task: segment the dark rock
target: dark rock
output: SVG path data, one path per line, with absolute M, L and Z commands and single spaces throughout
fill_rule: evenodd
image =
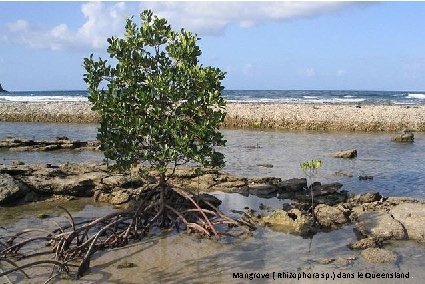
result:
M 314 192 L 315 195 L 323 195 L 336 193 L 343 185 L 343 184 L 336 182 L 335 183 L 320 185 L 316 191 L 315 189 L 313 190 L 317 192 Z
M 337 170 L 334 174 L 335 176 L 344 177 L 353 177 L 353 174 L 341 171 L 340 169 L 338 172 Z
M 311 189 L 315 190 L 319 190 L 322 185 L 321 182 L 316 181 L 312 183 L 308 188 L 308 190 L 312 190 Z
M 6 93 L 9 91 L 4 90 L 1 84 L 0 85 L 0 93 Z
M 373 180 L 373 176 L 363 175 L 365 176 L 360 176 L 358 177 L 360 181 L 361 180 Z
M 271 164 L 263 163 L 259 163 L 261 164 L 257 164 L 257 166 L 262 167 L 269 168 L 273 168 L 273 165 Z
M 83 177 L 77 176 L 74 178 L 69 178 L 65 180 L 63 179 L 55 180 L 52 184 L 52 190 L 54 194 L 63 195 L 68 195 L 84 197 L 84 196 L 89 197 L 93 195 L 93 191 L 95 187 L 93 180 Z
M 336 192 L 332 194 L 321 195 L 317 196 L 314 197 L 314 202 L 317 204 L 324 204 L 332 206 L 342 203 L 346 202 L 348 198 L 348 192 L 346 191 L 342 191 L 340 192 Z
M 78 149 L 81 150 L 99 150 L 100 146 L 100 141 L 91 141 L 83 142 L 78 140 L 74 141 L 71 140 L 67 137 L 63 136 L 61 137 L 56 137 L 56 140 L 52 141 L 36 141 L 29 139 L 23 139 L 11 137 L 7 137 L 0 140 L 0 148 L 7 149 L 10 151 L 51 151 L 63 149 L 68 150 Z
M 251 184 L 248 186 L 248 190 L 250 194 L 255 195 L 262 198 L 269 198 L 276 197 L 276 196 L 278 189 L 276 186 L 269 184 Z
M 116 266 L 117 269 L 131 268 L 136 267 L 138 266 L 134 263 L 130 262 L 129 262 L 125 260 L 126 261 L 123 261 Z
M 295 193 L 293 192 L 281 192 L 283 193 L 279 193 L 277 196 L 278 199 L 293 199 L 295 197 Z
M 214 206 L 215 207 L 217 207 L 221 205 L 222 201 L 216 197 L 210 194 L 202 193 L 197 197 L 198 199 L 199 205 L 203 208 L 210 208 L 210 206 L 205 202 L 207 202 Z
M 250 149 L 258 149 L 263 148 L 258 144 L 254 145 L 243 146 L 245 147 L 243 148 Z
M 28 188 L 22 183 L 21 182 L 14 179 L 11 175 L 5 174 L 0 174 L 0 205 L 8 205 L 8 204 L 17 202 L 20 198 L 24 197 L 27 192 L 28 192 Z
M 25 196 L 23 200 L 26 203 L 35 202 L 39 200 L 40 198 L 38 194 L 32 191 L 28 192 Z
M 18 166 L 11 165 L 13 166 L 5 165 L 0 165 L 0 174 L 8 174 L 12 176 L 16 176 L 21 175 L 28 174 L 33 171 L 28 167 L 22 167 L 22 165 Z
M 37 215 L 37 218 L 42 219 L 46 219 L 52 216 L 48 215 L 50 214 L 43 213 L 41 213 Z
M 351 159 L 357 157 L 357 150 L 355 149 L 349 149 L 351 150 L 346 150 L 333 153 L 332 154 L 333 157 L 338 158 L 347 158 Z
M 63 140 L 68 141 L 70 140 L 68 137 L 64 136 L 58 136 L 57 138 L 56 136 L 56 141 L 65 141 Z
M 279 182 L 277 185 L 279 192 L 279 193 L 288 192 L 293 192 L 304 191 L 304 190 L 307 186 L 307 182 L 306 178 L 294 178 L 292 179 L 291 179 Z

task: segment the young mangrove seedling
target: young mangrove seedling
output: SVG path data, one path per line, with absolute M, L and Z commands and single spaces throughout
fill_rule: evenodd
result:
M 314 212 L 314 199 L 313 184 L 313 180 L 312 180 L 317 174 L 318 169 L 320 168 L 322 164 L 322 160 L 311 160 L 311 161 L 300 163 L 300 167 L 303 171 L 307 179 L 307 189 L 310 189 L 311 199 L 311 206 L 310 208 L 314 219 L 315 219 Z

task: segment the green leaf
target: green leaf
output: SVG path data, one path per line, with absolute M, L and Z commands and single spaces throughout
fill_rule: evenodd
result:
M 107 41 L 109 45 L 107 51 L 115 65 L 101 59 L 94 60 L 92 55 L 88 58 L 84 58 L 83 65 L 86 71 L 84 78 L 89 90 L 89 99 L 95 111 L 99 112 L 101 119 L 98 136 L 105 158 L 115 161 L 118 168 L 123 169 L 130 167 L 135 163 L 149 163 L 161 171 L 171 162 L 192 161 L 202 166 L 216 166 L 220 167 L 224 165 L 224 156 L 215 150 L 214 146 L 223 146 L 226 142 L 218 129 L 225 116 L 224 108 L 225 102 L 221 95 L 223 88 L 221 82 L 226 74 L 217 68 L 199 65 L 200 48 L 197 44 L 197 36 L 183 29 L 178 32 L 172 30 L 165 19 L 158 18 L 148 9 L 140 14 L 141 24 L 137 25 L 132 17 L 127 19 L 125 25 L 125 33 L 123 38 L 110 37 Z M 106 90 L 101 86 L 107 86 Z

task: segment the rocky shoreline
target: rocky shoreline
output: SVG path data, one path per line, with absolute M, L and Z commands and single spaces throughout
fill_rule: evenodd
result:
M 299 130 L 342 131 L 398 131 L 405 128 L 415 131 L 425 132 L 425 106 L 383 105 L 320 104 L 271 103 L 228 103 L 226 109 L 227 115 L 223 126 L 229 128 L 253 128 Z M 91 110 L 90 102 L 0 102 L 0 121 L 15 122 L 45 122 L 68 123 L 95 123 L 99 122 L 99 116 Z
M 18 152 L 31 151 L 44 151 L 67 150 L 90 150 L 95 151 L 100 150 L 100 142 L 96 140 L 88 141 L 72 140 L 65 136 L 61 136 L 52 141 L 42 140 L 44 141 L 38 141 L 31 139 L 24 138 L 10 137 L 0 138 L 0 150 L 5 150 Z
M 171 186 L 195 192 L 201 191 L 200 200 L 206 200 L 217 206 L 222 202 L 208 192 L 218 192 L 237 193 L 246 196 L 253 195 L 262 198 L 277 198 L 282 200 L 282 208 L 270 208 L 264 205 L 257 208 L 248 208 L 243 212 L 237 212 L 246 221 L 259 226 L 266 226 L 278 231 L 304 236 L 308 236 L 321 231 L 336 230 L 348 224 L 354 224 L 359 241 L 347 245 L 356 250 L 362 250 L 361 254 L 368 262 L 395 262 L 398 257 L 384 247 L 388 241 L 411 240 L 425 244 L 425 200 L 401 197 L 385 197 L 375 192 L 353 195 L 341 189 L 343 185 L 339 183 L 327 184 L 314 183 L 312 189 L 306 190 L 307 182 L 305 178 L 296 178 L 288 180 L 273 177 L 255 178 L 250 179 L 231 175 L 218 170 L 206 169 L 199 173 L 190 168 L 177 169 L 174 177 L 168 180 Z M 131 209 L 147 190 L 154 188 L 158 183 L 155 172 L 151 170 L 148 178 L 142 178 L 136 170 L 127 174 L 122 174 L 109 170 L 106 164 L 97 164 L 93 163 L 52 165 L 15 163 L 11 165 L 0 165 L 0 206 L 15 206 L 31 202 L 43 202 L 52 198 L 71 199 L 81 197 L 92 197 L 94 201 L 108 203 L 126 210 Z M 313 191 L 315 206 L 313 215 L 309 213 L 311 195 Z

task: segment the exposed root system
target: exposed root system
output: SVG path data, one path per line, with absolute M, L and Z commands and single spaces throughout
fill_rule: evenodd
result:
M 219 239 L 224 236 L 238 237 L 245 234 L 249 235 L 254 228 L 246 222 L 229 217 L 224 214 L 208 201 L 178 188 L 172 188 L 167 187 L 164 191 L 164 204 L 161 204 L 160 192 L 155 189 L 145 191 L 136 206 L 123 212 L 115 212 L 99 218 L 76 223 L 72 215 L 66 208 L 60 207 L 66 214 L 68 225 L 60 225 L 56 223 L 57 229 L 50 231 L 38 228 L 25 230 L 6 237 L 0 236 L 0 269 L 0 277 L 6 277 L 10 274 L 18 271 L 28 278 L 31 276 L 23 272 L 25 268 L 43 264 L 52 264 L 52 273 L 46 283 L 64 273 L 77 278 L 83 276 L 89 268 L 91 256 L 97 251 L 109 248 L 121 247 L 146 237 L 154 228 L 182 230 L 199 235 L 203 237 Z M 5 270 L 6 265 L 11 268 Z M 70 267 L 77 267 L 71 270 Z

